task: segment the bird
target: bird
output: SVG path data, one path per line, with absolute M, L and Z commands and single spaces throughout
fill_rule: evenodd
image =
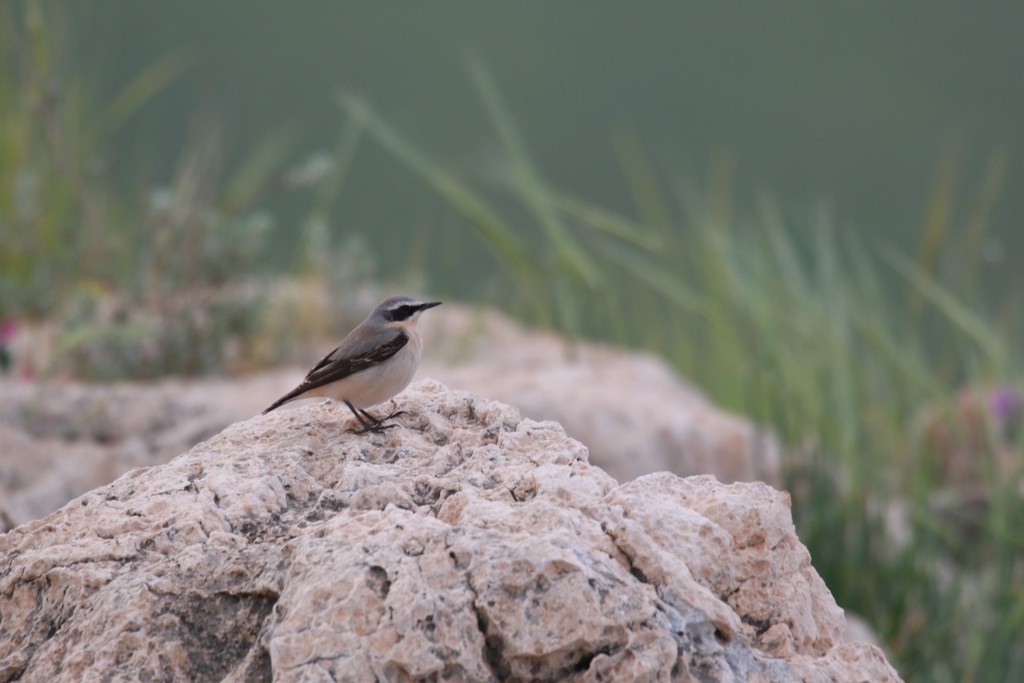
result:
M 365 409 L 394 397 L 410 383 L 419 365 L 423 341 L 415 325 L 421 313 L 442 303 L 438 301 L 422 301 L 406 296 L 392 296 L 379 303 L 362 323 L 350 332 L 339 345 L 311 369 L 299 385 L 269 406 L 262 414 L 266 414 L 291 401 L 302 398 L 327 397 L 345 403 L 361 426 L 360 430 L 348 430 L 358 434 L 369 432 L 380 433 L 395 426 L 383 424 L 406 411 L 397 411 L 383 418 L 376 418 Z

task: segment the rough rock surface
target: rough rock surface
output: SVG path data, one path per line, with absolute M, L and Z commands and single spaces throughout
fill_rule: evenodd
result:
M 39 520 L 0 536 L 0 681 L 182 680 L 301 681 L 541 680 L 546 681 L 897 681 L 898 677 L 874 645 L 841 642 L 845 620 L 794 533 L 786 496 L 761 483 L 722 485 L 709 475 L 684 479 L 663 472 L 621 485 L 587 461 L 587 451 L 556 424 L 521 419 L 517 410 L 427 381 L 417 384 L 398 401 L 402 425 L 381 435 L 352 435 L 350 415 L 326 403 L 240 422 L 163 466 L 136 469 Z

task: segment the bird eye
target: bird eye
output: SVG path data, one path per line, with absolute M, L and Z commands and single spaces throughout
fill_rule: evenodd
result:
M 390 321 L 402 321 L 410 318 L 417 309 L 415 307 L 407 305 L 403 305 L 385 312 L 385 318 Z

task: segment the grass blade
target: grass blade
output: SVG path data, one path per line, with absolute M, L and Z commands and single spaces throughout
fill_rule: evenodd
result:
M 587 201 L 562 193 L 552 192 L 548 197 L 554 206 L 567 215 L 594 229 L 623 241 L 653 252 L 665 246 L 662 237 L 649 229 L 630 220 Z
M 470 223 L 483 243 L 498 259 L 501 264 L 511 271 L 535 275 L 536 269 L 523 243 L 483 198 L 453 174 L 431 160 L 373 113 L 367 103 L 355 98 L 346 96 L 339 98 L 339 104 L 350 116 L 365 123 L 368 134 L 385 149 L 424 180 Z
M 952 323 L 976 343 L 994 363 L 995 367 L 1005 367 L 1006 350 L 999 338 L 987 324 L 980 317 L 970 310 L 949 291 L 933 279 L 929 277 L 904 256 L 892 250 L 887 250 L 884 255 L 889 264 L 915 288 L 924 299 L 930 302 Z
M 593 288 L 599 281 L 599 271 L 580 246 L 576 244 L 567 228 L 562 222 L 548 197 L 546 186 L 528 158 L 525 146 L 502 100 L 495 81 L 482 65 L 475 62 L 472 66 L 472 74 L 489 113 L 511 161 L 513 177 L 521 198 L 544 232 L 555 253 L 557 262 L 566 274 L 579 278 L 589 287 Z

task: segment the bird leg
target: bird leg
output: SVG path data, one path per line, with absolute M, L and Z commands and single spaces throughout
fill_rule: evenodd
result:
M 349 432 L 360 434 L 369 432 L 378 433 L 383 433 L 386 429 L 395 427 L 398 425 L 383 425 L 384 421 L 395 415 L 395 414 L 390 415 L 382 420 L 374 417 L 365 410 L 355 408 L 348 400 L 344 401 L 360 424 L 362 428 L 361 430 L 350 429 Z
M 396 411 L 380 419 L 376 418 L 364 410 L 360 409 L 360 412 L 367 418 L 371 420 L 374 424 L 379 425 L 384 422 L 398 416 L 407 414 L 407 411 L 401 410 Z
M 374 416 L 363 409 L 358 409 L 359 413 L 374 426 L 380 426 L 384 421 L 383 419 L 379 419 Z

